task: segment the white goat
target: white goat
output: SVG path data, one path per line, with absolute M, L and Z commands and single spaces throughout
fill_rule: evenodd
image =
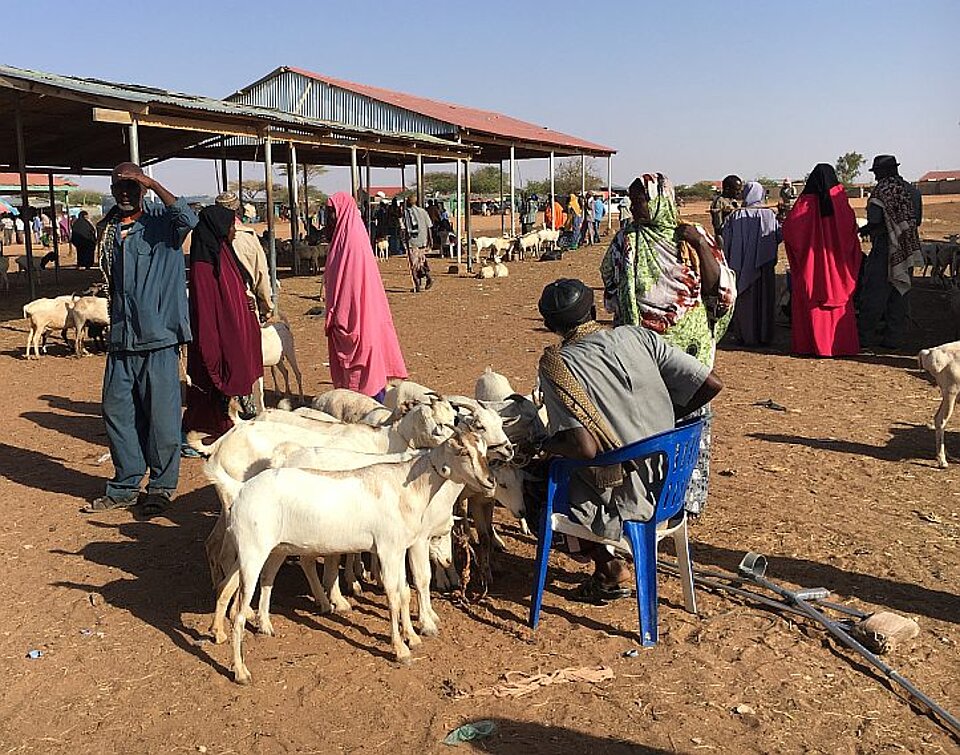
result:
M 41 345 L 45 353 L 46 332 L 52 330 L 60 330 L 63 334 L 68 326 L 67 317 L 68 306 L 73 300 L 73 295 L 64 295 L 53 298 L 39 298 L 30 302 L 23 307 L 23 316 L 29 320 L 29 326 L 25 358 L 30 359 L 31 344 L 33 347 L 35 358 L 39 359 Z
M 394 410 L 399 406 L 407 402 L 420 403 L 428 403 L 432 400 L 440 398 L 440 394 L 429 388 L 410 380 L 402 380 L 389 385 L 385 391 L 384 404 L 387 408 Z
M 389 238 L 380 238 L 376 240 L 376 255 L 379 263 L 387 260 L 389 255 Z
M 315 397 L 311 403 L 312 407 L 328 414 L 346 423 L 362 423 L 377 426 L 390 423 L 394 417 L 393 412 L 375 399 L 360 393 L 347 389 L 334 389 Z
M 82 296 L 73 298 L 67 305 L 67 321 L 75 330 L 74 348 L 76 356 L 83 356 L 86 352 L 83 343 L 89 324 L 105 327 L 109 327 L 110 323 L 109 306 L 109 300 L 103 297 L 91 296 Z
M 276 393 L 280 391 L 275 370 L 279 370 L 284 380 L 285 394 L 289 395 L 291 391 L 289 375 L 286 365 L 288 363 L 295 376 L 297 383 L 299 398 L 303 400 L 302 376 L 297 361 L 293 335 L 288 324 L 284 320 L 263 325 L 261 329 L 261 343 L 263 362 L 263 367 L 270 367 Z M 264 385 L 263 378 L 259 378 L 254 388 L 254 403 L 259 413 L 264 410 Z
M 944 437 L 945 427 L 953 412 L 957 398 L 960 393 L 960 341 L 955 341 L 932 348 L 921 350 L 918 355 L 919 365 L 934 378 L 941 392 L 941 403 L 934 417 L 936 462 L 940 468 L 947 468 L 948 464 L 945 452 Z
M 549 229 L 545 228 L 537 231 L 540 243 L 540 249 L 555 249 L 560 233 L 559 229 Z
M 538 231 L 532 231 L 518 238 L 519 259 L 524 261 L 526 252 L 532 250 L 539 256 L 541 244 L 540 236 Z
M 261 587 L 261 606 L 268 607 L 274 576 L 288 554 L 316 556 L 373 550 L 380 556 L 382 578 L 390 610 L 391 641 L 397 661 L 410 660 L 409 645 L 416 646 L 421 642 L 410 621 L 403 556 L 422 534 L 422 522 L 434 492 L 447 481 L 481 491 L 492 491 L 496 484 L 483 457 L 484 441 L 473 433 L 458 433 L 427 454 L 407 463 L 375 465 L 351 472 L 324 472 L 287 468 L 268 470 L 240 487 L 230 515 L 226 534 L 237 555 L 223 583 L 221 593 L 229 593 L 233 584 L 240 584 L 240 607 L 233 629 L 233 660 L 235 681 L 248 684 L 252 678 L 242 659 L 242 643 L 245 626 L 258 576 Z

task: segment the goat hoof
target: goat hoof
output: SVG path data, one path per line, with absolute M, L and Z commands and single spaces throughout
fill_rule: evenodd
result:
M 213 632 L 213 640 L 214 644 L 223 644 L 227 641 L 228 637 L 226 633 L 222 630 L 218 630 Z
M 252 677 L 250 673 L 245 668 L 241 671 L 236 671 L 234 675 L 234 679 L 237 684 L 244 685 L 248 685 L 252 683 Z
M 412 656 L 409 650 L 405 648 L 404 652 L 396 652 L 396 661 L 401 664 L 406 665 L 410 665 L 412 662 Z
M 260 623 L 259 628 L 259 633 L 271 637 L 275 636 L 275 631 L 271 623 L 268 621 Z
M 332 605 L 332 610 L 335 612 L 348 612 L 352 610 L 352 607 L 350 603 L 344 599 L 344 600 L 334 602 Z
M 945 469 L 948 468 L 948 464 L 946 460 L 938 460 L 937 466 L 941 469 Z
M 435 637 L 439 635 L 439 629 L 435 626 L 422 626 L 421 624 L 420 633 L 421 635 L 427 637 Z

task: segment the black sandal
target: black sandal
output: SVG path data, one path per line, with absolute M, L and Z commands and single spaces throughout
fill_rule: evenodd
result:
M 589 603 L 595 605 L 606 605 L 610 602 L 630 596 L 631 590 L 620 585 L 610 586 L 604 585 L 596 575 L 591 575 L 575 589 L 572 595 L 572 599 L 579 602 Z

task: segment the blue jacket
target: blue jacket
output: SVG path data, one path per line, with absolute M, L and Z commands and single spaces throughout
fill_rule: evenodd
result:
M 121 244 L 119 227 L 115 234 L 116 243 L 112 257 L 109 350 L 135 352 L 148 351 L 188 342 L 192 339 L 189 318 L 184 259 L 182 245 L 187 235 L 198 223 L 198 217 L 182 197 L 171 206 L 145 210 Z

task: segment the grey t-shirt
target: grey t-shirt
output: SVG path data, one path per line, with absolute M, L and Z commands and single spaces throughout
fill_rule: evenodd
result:
M 706 379 L 710 370 L 698 360 L 666 342 L 656 333 L 639 326 L 623 326 L 608 330 L 603 330 L 561 347 L 563 361 L 625 445 L 671 429 L 675 426 L 674 406 L 687 404 Z M 583 476 L 576 476 L 571 483 L 570 498 L 573 517 L 602 537 L 620 539 L 623 519 L 649 520 L 654 509 L 637 474 L 632 472 L 619 487 L 603 490 L 596 488 Z M 544 403 L 548 414 L 548 430 L 551 435 L 581 426 L 561 402 L 547 381 L 541 379 Z

